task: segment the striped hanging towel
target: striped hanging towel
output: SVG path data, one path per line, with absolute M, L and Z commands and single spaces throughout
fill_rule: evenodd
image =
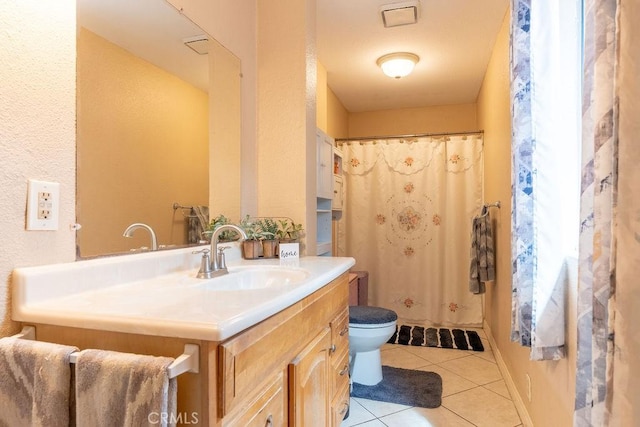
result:
M 487 208 L 483 208 L 481 215 L 474 218 L 472 223 L 471 252 L 470 277 L 469 288 L 470 292 L 476 294 L 485 293 L 485 282 L 495 280 L 495 265 L 492 224 Z
M 207 230 L 209 223 L 209 210 L 207 206 L 193 206 L 190 210 L 188 221 L 188 243 L 199 243 L 203 238 L 202 233 Z

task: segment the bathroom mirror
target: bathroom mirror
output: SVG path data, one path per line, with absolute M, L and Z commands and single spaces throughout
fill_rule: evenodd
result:
M 78 257 L 128 253 L 132 249 L 151 246 L 151 236 L 144 230 L 137 230 L 131 239 L 123 237 L 124 230 L 132 223 L 146 223 L 156 232 L 158 244 L 177 248 L 188 244 L 189 226 L 192 216 L 189 207 L 208 206 L 212 199 L 217 204 L 213 214 L 239 210 L 240 122 L 240 60 L 164 0 L 77 0 L 77 222 L 81 227 L 77 232 Z M 209 172 L 212 163 L 226 178 L 224 198 L 210 194 Z M 218 146 L 210 150 L 214 138 Z M 174 203 L 183 206 L 174 210 Z

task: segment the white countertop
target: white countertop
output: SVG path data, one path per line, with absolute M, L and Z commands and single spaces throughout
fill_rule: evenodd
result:
M 297 283 L 253 289 L 218 288 L 206 284 L 207 280 L 195 278 L 199 264 L 199 257 L 190 253 L 197 248 L 190 248 L 88 260 L 71 263 L 15 269 L 12 282 L 13 319 L 17 321 L 139 334 L 216 341 L 222 341 L 288 307 L 321 288 L 351 268 L 355 262 L 353 258 L 326 257 L 302 257 L 296 269 L 302 269 L 307 276 Z M 232 255 L 228 259 L 229 271 L 247 266 L 271 269 L 280 265 L 279 259 L 244 260 Z

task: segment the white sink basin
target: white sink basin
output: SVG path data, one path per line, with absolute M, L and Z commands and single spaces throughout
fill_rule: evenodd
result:
M 210 279 L 203 279 L 201 283 L 194 285 L 199 287 L 203 287 L 211 291 L 230 291 L 253 290 L 276 287 L 284 287 L 301 283 L 310 276 L 310 272 L 304 269 L 275 266 L 264 266 L 260 267 L 242 267 L 228 268 L 230 273 Z
M 89 260 L 72 263 L 14 269 L 12 280 L 12 317 L 16 321 L 110 331 L 212 341 L 222 341 L 282 310 L 321 288 L 351 268 L 356 261 L 352 258 L 324 257 L 302 257 L 296 265 L 281 265 L 278 259 L 248 261 L 241 259 L 239 245 L 227 251 L 228 274 L 211 279 L 197 279 L 196 275 L 201 257 L 192 253 L 196 248 L 187 248 Z

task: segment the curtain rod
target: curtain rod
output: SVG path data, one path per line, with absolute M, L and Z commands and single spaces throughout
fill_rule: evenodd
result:
M 349 138 L 336 138 L 335 141 L 338 142 L 354 141 L 371 140 L 384 139 L 407 138 L 430 137 L 450 136 L 457 135 L 465 135 L 482 134 L 485 132 L 482 130 L 478 130 L 476 131 L 455 132 L 441 133 L 432 133 L 414 134 L 402 135 L 380 136 L 359 137 Z

